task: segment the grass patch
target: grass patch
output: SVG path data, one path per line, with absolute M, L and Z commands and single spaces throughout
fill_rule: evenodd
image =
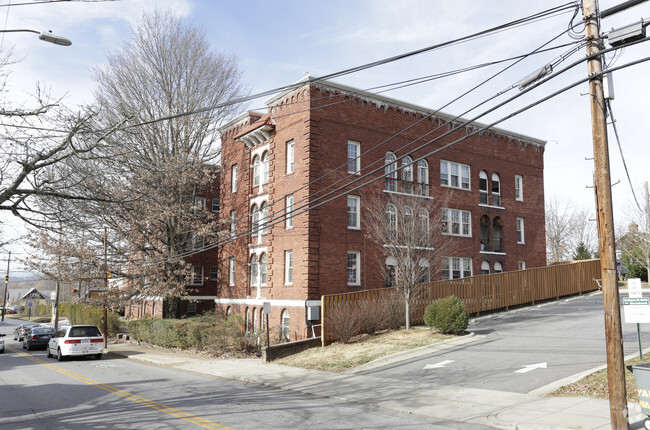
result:
M 298 367 L 335 372 L 340 372 L 369 362 L 381 357 L 436 343 L 456 336 L 446 335 L 420 327 L 409 330 L 387 331 L 372 335 L 362 335 L 347 344 L 336 343 L 323 348 L 312 348 L 277 361 L 275 363 Z
M 605 399 L 609 397 L 609 392 L 607 378 L 607 369 L 603 369 L 588 376 L 572 384 L 564 386 L 549 394 L 549 396 L 558 396 L 581 397 L 604 398 Z M 627 397 L 628 401 L 638 402 L 638 396 L 636 380 L 634 374 L 626 369 L 625 374 Z M 637 356 L 636 358 L 626 361 L 625 365 L 632 365 L 642 362 Z

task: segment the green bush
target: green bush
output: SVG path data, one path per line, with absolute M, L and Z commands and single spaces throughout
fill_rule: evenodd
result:
M 214 355 L 240 355 L 244 353 L 260 354 L 260 349 L 257 335 L 251 334 L 246 334 L 243 329 L 243 319 L 239 316 L 233 316 L 225 317 L 218 313 L 207 313 L 201 316 L 179 319 L 146 319 L 130 321 L 128 325 L 129 335 L 131 339 L 163 347 L 204 351 Z
M 455 296 L 448 297 L 439 299 L 427 306 L 424 316 L 424 320 L 426 325 L 437 330 L 442 333 L 447 334 L 457 334 L 463 332 L 467 329 L 469 322 L 469 316 L 461 300 Z
M 67 317 L 71 324 L 90 324 L 98 326 L 103 332 L 103 325 L 100 323 L 104 312 L 103 307 L 80 304 L 76 304 L 65 302 L 59 303 L 59 319 L 63 319 L 63 317 Z M 120 317 L 117 313 L 109 311 L 107 313 L 108 319 L 107 323 L 108 331 L 107 336 L 112 337 L 116 335 L 119 331 Z

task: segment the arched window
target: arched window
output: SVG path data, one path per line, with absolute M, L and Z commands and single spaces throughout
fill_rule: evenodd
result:
M 421 258 L 418 265 L 419 278 L 419 282 L 422 283 L 426 283 L 430 282 L 430 268 L 429 261 L 424 258 Z
M 428 196 L 429 194 L 429 173 L 428 164 L 426 160 L 422 159 L 418 161 L 417 182 L 418 182 L 417 186 L 418 188 L 417 192 L 419 195 Z
M 490 274 L 490 266 L 489 262 L 485 261 L 483 261 L 481 265 L 481 274 L 483 275 Z
M 502 266 L 500 262 L 495 262 L 494 265 L 494 273 L 502 273 L 503 271 Z
M 260 225 L 261 233 L 262 235 L 266 235 L 268 230 L 267 221 L 268 223 L 268 205 L 265 201 L 261 206 L 260 215 Z
M 421 207 L 418 212 L 418 223 L 419 233 L 423 241 L 428 241 L 429 233 L 429 214 L 427 210 Z
M 388 240 L 395 242 L 398 238 L 397 210 L 395 206 L 389 203 L 386 207 L 386 211 L 388 231 Z
M 257 332 L 258 330 L 258 313 L 257 313 L 255 308 L 253 308 L 252 311 L 253 319 L 252 330 L 253 332 Z
M 396 191 L 397 177 L 397 165 L 396 158 L 395 154 L 391 152 L 387 152 L 385 158 L 385 189 L 389 191 Z
M 410 206 L 405 206 L 404 209 L 403 227 L 405 236 L 409 239 L 405 240 L 413 240 L 414 224 L 414 220 L 413 211 Z
M 260 257 L 259 263 L 260 267 L 259 269 L 260 277 L 260 285 L 266 285 L 267 283 L 267 257 L 266 253 L 263 253 Z
M 261 165 L 259 156 L 256 155 L 253 160 L 253 187 L 257 187 L 260 185 L 261 175 L 261 170 L 262 166 Z
M 396 272 L 397 266 L 397 260 L 393 257 L 388 256 L 385 262 L 385 285 L 387 288 L 391 287 L 395 287 L 397 284 Z
M 252 235 L 254 236 L 258 234 L 259 230 L 260 216 L 258 206 L 255 204 L 252 209 L 252 216 L 251 227 Z
M 406 193 L 413 193 L 413 164 L 412 160 L 410 156 L 407 156 L 402 159 L 402 191 Z
M 479 204 L 488 204 L 488 177 L 486 171 L 479 171 Z
M 287 309 L 283 309 L 282 313 L 281 314 L 281 338 L 287 342 L 290 338 L 290 318 L 289 313 Z
M 233 313 L 232 307 L 230 306 L 228 306 L 226 310 L 226 316 L 231 316 Z
M 502 252 L 502 240 L 503 222 L 501 218 L 497 217 L 493 220 L 493 236 L 494 252 Z
M 490 228 L 490 221 L 488 215 L 483 215 L 480 220 L 480 239 L 481 243 L 480 250 L 483 251 L 490 251 L 491 249 L 489 230 Z
M 499 176 L 497 173 L 493 173 L 492 176 L 492 205 L 497 206 L 501 206 L 500 191 L 500 183 Z
M 265 329 L 265 323 L 264 319 L 263 308 L 260 308 L 259 311 L 259 318 L 260 322 L 259 325 L 260 331 L 264 331 Z
M 263 154 L 261 163 L 262 171 L 261 175 L 262 177 L 262 184 L 265 184 L 269 182 L 269 153 L 268 151 Z
M 246 333 L 249 333 L 250 331 L 250 310 L 247 306 L 245 313 L 245 327 Z
M 257 286 L 259 283 L 259 268 L 257 255 L 253 254 L 251 258 L 250 267 L 250 282 L 252 286 Z

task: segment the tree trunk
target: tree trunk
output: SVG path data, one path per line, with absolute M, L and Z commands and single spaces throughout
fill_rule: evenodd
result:
M 405 299 L 405 323 L 406 330 L 409 330 L 410 328 L 410 303 L 408 299 Z

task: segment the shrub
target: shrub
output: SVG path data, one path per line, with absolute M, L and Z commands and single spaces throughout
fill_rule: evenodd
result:
M 455 296 L 451 296 L 439 299 L 427 306 L 424 316 L 424 320 L 426 325 L 435 329 L 445 334 L 457 334 L 466 330 L 469 322 L 469 316 L 461 300 Z

